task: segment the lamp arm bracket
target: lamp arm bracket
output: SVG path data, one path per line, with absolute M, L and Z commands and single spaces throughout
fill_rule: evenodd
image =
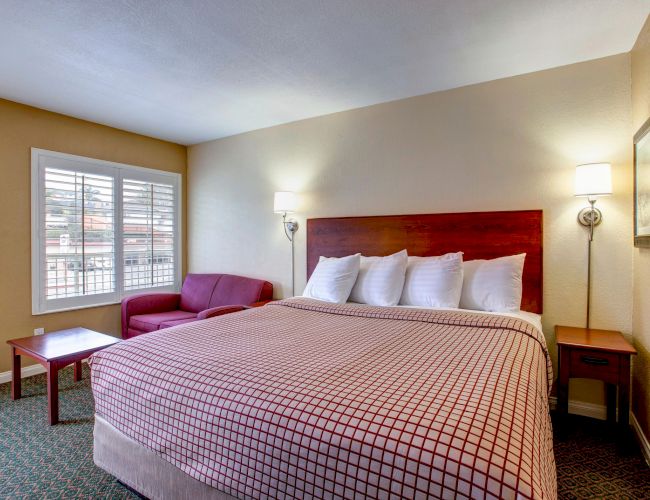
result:
M 298 230 L 299 226 L 297 221 L 291 219 L 287 220 L 287 215 L 285 212 L 283 215 L 283 227 L 286 235 L 289 241 L 293 241 L 294 234 Z
M 584 226 L 587 227 L 591 226 L 592 212 L 592 207 L 584 207 L 579 213 L 577 218 L 579 223 Z M 593 208 L 593 222 L 594 226 L 599 225 L 602 221 L 602 212 L 597 208 Z

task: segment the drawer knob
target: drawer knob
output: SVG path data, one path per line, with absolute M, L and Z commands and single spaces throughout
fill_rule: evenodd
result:
M 607 359 L 597 357 L 587 356 L 581 356 L 581 361 L 586 364 L 604 366 L 609 364 L 609 360 Z

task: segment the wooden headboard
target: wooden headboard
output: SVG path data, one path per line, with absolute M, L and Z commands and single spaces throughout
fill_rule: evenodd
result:
M 542 293 L 543 271 L 542 253 L 543 239 L 543 216 L 541 210 L 514 211 L 405 215 L 307 219 L 307 276 L 311 276 L 320 256 L 339 257 L 359 252 L 364 255 L 385 256 L 407 248 L 408 255 L 423 256 L 441 255 L 450 252 L 464 251 L 464 260 L 489 259 L 526 252 L 523 280 L 522 310 L 542 314 Z

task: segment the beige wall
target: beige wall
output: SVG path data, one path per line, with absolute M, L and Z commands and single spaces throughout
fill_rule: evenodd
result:
M 190 147 L 188 152 L 189 214 L 189 269 L 194 272 L 223 271 L 269 279 L 275 284 L 277 297 L 290 293 L 290 247 L 281 229 L 280 218 L 272 213 L 273 191 L 292 190 L 300 193 L 302 201 L 297 218 L 302 225 L 296 237 L 297 294 L 305 284 L 305 219 L 311 217 L 543 208 L 545 220 L 544 259 L 544 326 L 551 349 L 555 351 L 552 332 L 555 324 L 584 325 L 586 287 L 586 232 L 576 222 L 577 212 L 586 202 L 573 196 L 574 165 L 586 162 L 609 161 L 613 164 L 614 195 L 597 202 L 604 213 L 604 223 L 597 230 L 594 252 L 593 324 L 603 328 L 619 329 L 630 335 L 632 328 L 632 251 L 631 180 L 630 54 L 622 55 L 359 109 L 247 133 Z M 576 380 L 572 397 L 598 403 L 603 401 L 600 384 Z
M 120 322 L 119 306 L 109 306 L 36 316 L 31 315 L 30 190 L 30 148 L 34 147 L 181 173 L 186 186 L 186 151 L 185 147 L 53 113 L 0 99 L 0 170 L 2 178 L 0 185 L 0 212 L 2 216 L 0 227 L 0 316 L 2 323 L 0 330 L 0 372 L 10 370 L 10 351 L 6 343 L 7 339 L 31 335 L 35 327 L 44 327 L 47 331 L 74 326 L 83 326 L 119 336 Z M 29 359 L 26 364 L 34 363 Z
M 633 370 L 633 411 L 639 422 L 646 436 L 650 436 L 650 249 L 645 248 L 634 250 L 634 334 L 635 346 L 638 351 L 638 356 L 634 359 Z M 645 24 L 631 53 L 632 91 L 632 111 L 633 131 L 637 131 L 650 116 L 650 16 Z

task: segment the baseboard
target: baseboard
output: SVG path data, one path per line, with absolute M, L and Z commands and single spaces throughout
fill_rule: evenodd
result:
M 647 464 L 650 465 L 650 442 L 647 437 L 644 433 L 638 421 L 633 413 L 631 413 L 630 418 L 630 422 L 637 436 L 639 442 L 641 446 L 641 449 Z
M 21 378 L 25 378 L 41 374 L 46 372 L 46 368 L 39 364 L 34 364 L 21 368 Z M 11 382 L 12 377 L 12 373 L 10 369 L 10 371 L 0 372 L 0 384 L 5 383 Z M 87 359 L 85 359 L 81 362 L 87 363 Z
M 44 373 L 47 371 L 42 365 L 38 364 L 28 366 L 21 368 L 21 378 L 25 378 Z M 0 384 L 5 383 L 11 382 L 12 376 L 12 371 L 0 372 Z
M 596 404 L 569 400 L 569 413 L 598 419 L 602 420 L 606 420 L 606 406 Z M 643 431 L 633 412 L 630 412 L 630 423 L 635 433 L 640 444 L 641 450 L 647 464 L 650 465 L 650 441 Z M 551 409 L 555 409 L 557 405 L 557 398 L 553 396 L 549 398 L 549 405 Z M 618 417 L 618 409 L 617 414 Z
M 606 405 L 602 405 L 572 400 L 570 400 L 568 409 L 569 413 L 601 420 L 605 420 L 607 415 Z M 555 409 L 557 405 L 557 398 L 552 395 L 549 399 L 549 404 L 551 409 Z

